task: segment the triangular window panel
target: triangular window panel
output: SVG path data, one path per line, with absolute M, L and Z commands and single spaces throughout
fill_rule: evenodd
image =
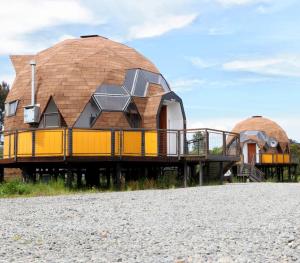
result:
M 60 127 L 62 126 L 62 119 L 58 109 L 52 97 L 51 97 L 45 110 L 42 116 L 39 126 L 39 128 L 43 128 Z
M 91 128 L 97 118 L 101 112 L 101 111 L 98 106 L 93 99 L 92 97 L 77 120 L 74 126 L 74 127 L 79 128 Z

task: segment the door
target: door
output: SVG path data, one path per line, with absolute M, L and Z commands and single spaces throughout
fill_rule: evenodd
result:
M 255 164 L 256 162 L 256 144 L 254 143 L 249 143 L 247 144 L 248 148 L 248 163 L 252 163 L 254 159 Z
M 159 131 L 159 154 L 164 155 L 168 154 L 167 153 L 167 131 L 166 133 L 167 125 L 167 105 L 166 107 L 165 105 L 161 107 L 161 109 L 159 117 L 159 129 L 161 129 L 161 131 Z

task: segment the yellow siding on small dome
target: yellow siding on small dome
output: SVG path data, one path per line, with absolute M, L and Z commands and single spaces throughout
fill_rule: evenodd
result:
M 264 163 L 273 163 L 273 155 L 271 154 L 262 154 L 261 158 L 261 162 Z
M 73 155 L 76 156 L 110 156 L 111 154 L 111 132 L 109 131 L 91 130 L 73 130 L 72 138 L 73 150 Z
M 290 155 L 288 154 L 270 154 L 266 153 L 261 155 L 261 163 L 266 164 L 276 164 L 290 163 Z

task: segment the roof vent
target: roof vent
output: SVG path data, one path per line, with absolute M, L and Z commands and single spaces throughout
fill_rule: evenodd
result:
M 256 115 L 252 116 L 252 118 L 261 118 L 263 117 L 259 115 Z
M 84 35 L 80 36 L 80 38 L 88 38 L 101 37 L 98 35 Z M 104 38 L 103 36 L 102 38 Z

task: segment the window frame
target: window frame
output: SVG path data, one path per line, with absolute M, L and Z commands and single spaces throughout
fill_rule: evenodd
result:
M 5 116 L 8 117 L 15 116 L 17 111 L 19 100 L 15 100 L 5 103 Z M 14 111 L 11 114 L 10 108 L 15 102 L 16 104 Z
M 59 112 L 47 112 L 49 113 L 44 113 L 43 116 L 43 128 L 54 128 L 61 127 L 61 117 Z M 56 126 L 47 126 L 46 123 L 46 117 L 50 115 L 50 116 L 53 115 L 57 115 L 58 119 L 58 125 Z

